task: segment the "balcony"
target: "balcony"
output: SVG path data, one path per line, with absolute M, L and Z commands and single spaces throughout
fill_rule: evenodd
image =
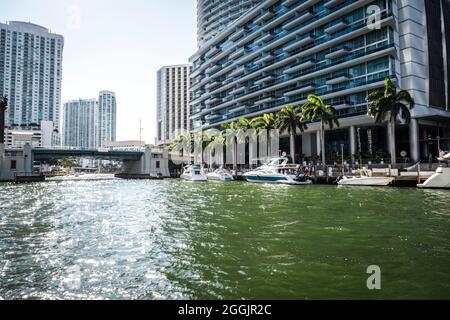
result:
M 220 118 L 221 116 L 218 114 L 210 114 L 205 116 L 205 120 L 209 121 Z
M 307 36 L 302 38 L 292 44 L 288 46 L 283 49 L 285 52 L 289 52 L 313 42 L 314 42 L 315 38 L 313 36 L 309 35 Z
M 305 93 L 309 93 L 314 92 L 315 88 L 316 90 L 316 86 L 314 83 L 310 83 L 298 89 L 285 93 L 284 96 L 289 97 L 294 96 Z
M 285 30 L 290 30 L 299 25 L 313 18 L 316 15 L 311 11 L 309 11 L 305 13 L 292 21 L 284 25 L 283 28 Z
M 334 85 L 349 81 L 350 80 L 352 79 L 351 75 L 347 73 L 334 77 L 330 78 L 329 78 L 326 83 L 328 85 Z
M 237 113 L 246 109 L 246 108 L 245 104 L 244 106 L 239 106 L 235 108 L 233 108 L 227 111 L 230 113 Z
M 229 59 L 232 59 L 233 60 L 240 57 L 245 54 L 245 50 L 246 49 L 242 48 L 238 50 L 237 50 L 231 54 L 230 53 Z
M 210 89 L 217 87 L 220 83 L 216 81 L 215 82 L 209 83 L 205 85 L 205 89 L 209 90 Z
M 349 101 L 343 101 L 342 103 L 335 105 L 333 105 L 334 109 L 337 111 L 346 109 L 354 107 L 353 106 L 353 104 Z
M 239 30 L 238 30 L 233 34 L 229 37 L 230 42 L 231 41 L 235 41 L 242 37 L 245 33 L 246 32 L 245 29 L 241 29 Z
M 216 47 L 214 47 L 208 51 L 205 55 L 205 56 L 207 59 L 211 58 L 215 55 L 220 52 L 220 48 Z
M 311 59 L 298 65 L 290 68 L 284 71 L 285 74 L 291 74 L 308 68 L 312 67 L 316 64 L 315 60 Z
M 243 92 L 247 89 L 243 86 L 238 88 L 237 88 L 231 91 L 230 90 L 230 95 L 235 95 Z
M 267 11 L 267 12 L 262 14 L 261 17 L 258 18 L 254 20 L 254 24 L 256 24 L 258 25 L 264 22 L 264 21 L 269 19 L 273 17 L 276 14 L 272 11 Z
M 260 58 L 254 61 L 254 64 L 257 65 L 266 63 L 274 59 L 275 57 L 273 55 L 269 54 L 265 55 L 264 55 Z
M 278 78 L 274 77 L 276 76 L 270 75 L 266 77 L 264 77 L 264 78 L 254 82 L 255 85 L 259 85 L 272 82 L 276 80 Z
M 272 33 L 266 33 L 264 36 L 257 41 L 256 40 L 255 44 L 260 46 L 261 45 L 273 39 L 274 37 L 275 39 L 275 35 Z
M 263 104 L 272 102 L 277 100 L 276 98 L 272 97 L 269 97 L 262 99 L 255 102 L 255 105 L 263 105 Z
M 348 47 L 345 47 L 334 51 L 330 53 L 325 56 L 326 59 L 334 59 L 338 58 L 351 54 L 352 50 Z
M 327 2 L 324 5 L 326 8 L 331 9 L 342 3 L 346 1 L 347 0 L 331 0 Z
M 328 27 L 323 31 L 328 34 L 332 34 L 340 31 L 348 27 L 348 22 L 344 19 L 342 19 L 342 20 Z
M 287 0 L 282 4 L 286 7 L 289 7 L 293 5 L 298 2 L 300 1 L 298 0 Z
M 234 77 L 233 78 L 237 76 L 242 75 L 245 71 L 245 67 L 243 66 L 241 67 L 240 67 L 236 69 L 232 72 L 230 73 L 230 77 Z

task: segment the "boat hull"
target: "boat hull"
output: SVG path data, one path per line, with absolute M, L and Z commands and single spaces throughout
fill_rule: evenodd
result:
M 338 185 L 351 186 L 387 186 L 391 185 L 394 181 L 395 180 L 394 178 L 382 177 L 373 177 L 351 178 L 344 178 L 338 182 Z
M 209 180 L 216 181 L 227 182 L 234 181 L 234 178 L 231 176 L 224 176 L 213 174 L 207 174 L 207 179 Z
M 439 168 L 433 176 L 426 180 L 426 182 L 417 186 L 418 188 L 427 189 L 425 188 L 434 189 L 450 189 L 450 168 Z
M 186 181 L 200 182 L 204 182 L 208 180 L 206 176 L 198 175 L 199 176 L 191 175 L 181 175 L 180 178 Z

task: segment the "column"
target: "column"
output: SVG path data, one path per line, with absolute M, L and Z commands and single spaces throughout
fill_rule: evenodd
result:
M 352 163 L 356 162 L 355 161 L 355 154 L 357 153 L 356 148 L 356 130 L 355 126 L 350 126 L 349 131 L 350 129 L 350 151 L 352 159 Z
M 311 157 L 312 155 L 311 137 L 311 133 L 304 133 L 301 135 L 302 139 L 302 149 L 301 153 L 305 155 L 305 157 Z
M 317 151 L 317 155 L 320 156 L 321 154 L 321 134 L 320 130 L 316 132 L 316 137 Z
M 419 127 L 417 119 L 412 118 L 409 126 L 410 146 L 410 156 L 412 161 L 416 162 L 420 160 L 419 143 Z

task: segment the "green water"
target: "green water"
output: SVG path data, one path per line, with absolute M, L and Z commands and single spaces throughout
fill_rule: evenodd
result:
M 53 182 L 27 185 L 0 185 L 0 296 L 6 299 L 334 299 L 381 299 L 450 298 L 450 191 L 419 191 L 415 189 L 372 188 L 341 188 L 333 186 L 312 186 L 304 187 L 256 185 L 241 182 L 227 183 L 212 182 L 195 184 L 177 180 L 155 181 L 110 181 Z M 381 291 L 368 291 L 366 268 L 377 264 L 381 269 Z

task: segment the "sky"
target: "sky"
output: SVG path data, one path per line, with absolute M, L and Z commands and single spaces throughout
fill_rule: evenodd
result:
M 152 144 L 156 135 L 156 71 L 164 65 L 188 63 L 189 57 L 196 51 L 196 17 L 194 0 L 6 0 L 0 0 L 0 22 L 12 21 L 16 20 L 30 22 L 46 27 L 54 33 L 63 35 L 65 39 L 63 62 L 62 102 L 80 98 L 96 98 L 100 90 L 110 90 L 116 93 L 118 107 L 117 140 L 139 140 L 139 121 L 142 120 L 142 139 Z

